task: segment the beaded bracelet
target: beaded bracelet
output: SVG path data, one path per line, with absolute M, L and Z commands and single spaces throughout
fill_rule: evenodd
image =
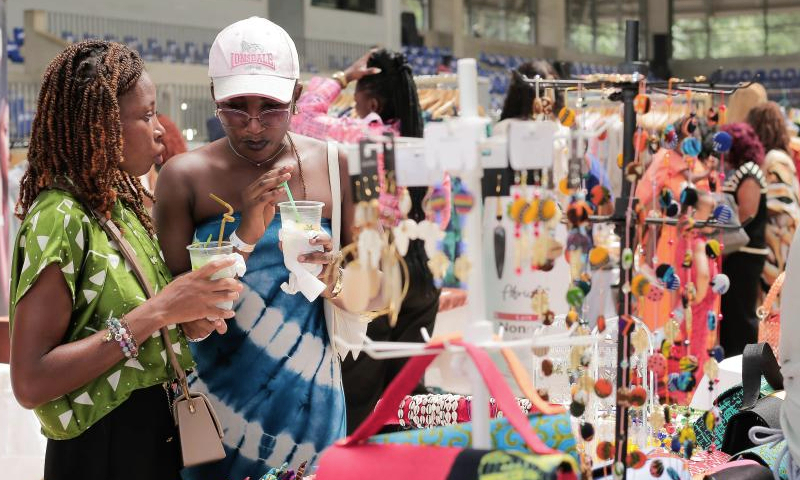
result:
M 104 342 L 108 342 L 112 340 L 118 342 L 126 358 L 138 358 L 138 345 L 133 337 L 132 333 L 128 324 L 124 319 L 117 319 L 112 317 L 106 320 L 108 331 L 104 339 Z

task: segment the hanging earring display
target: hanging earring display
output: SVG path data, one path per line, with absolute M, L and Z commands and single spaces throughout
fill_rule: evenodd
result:
M 498 279 L 502 277 L 505 263 L 506 237 L 506 232 L 502 222 L 503 217 L 502 210 L 502 199 L 501 195 L 502 183 L 502 175 L 497 173 L 496 198 L 496 219 L 497 223 L 493 230 L 494 253 L 495 267 Z
M 560 210 L 554 197 L 536 186 L 534 197 L 529 205 L 524 223 L 530 226 L 532 236 L 531 241 L 531 270 L 551 271 L 554 266 L 555 260 L 563 253 L 563 246 L 555 240 L 555 229 L 561 220 Z
M 522 262 L 525 255 L 525 242 L 523 238 L 523 220 L 526 212 L 529 207 L 529 203 L 522 193 L 522 185 L 525 185 L 527 177 L 527 171 L 520 174 L 515 174 L 515 180 L 516 188 L 513 193 L 512 201 L 509 205 L 507 215 L 514 225 L 514 268 L 517 275 L 522 275 Z
M 442 244 L 442 251 L 444 258 L 438 255 L 431 259 L 429 266 L 435 278 L 441 281 L 442 286 L 448 287 L 463 288 L 471 270 L 471 263 L 467 257 L 463 255 L 465 247 L 463 241 L 463 225 L 466 216 L 474 206 L 474 196 L 468 191 L 459 178 L 453 178 L 452 214 Z
M 402 301 L 407 293 L 409 280 L 408 269 L 400 251 L 407 250 L 409 239 L 419 237 L 414 227 L 400 221 L 397 227 L 389 229 L 381 234 L 382 219 L 379 198 L 385 188 L 384 199 L 396 195 L 393 165 L 384 163 L 384 143 L 373 143 L 363 140 L 360 145 L 361 174 L 353 181 L 354 190 L 353 195 L 356 201 L 354 224 L 354 242 L 342 249 L 335 266 L 338 270 L 346 262 L 342 272 L 342 284 L 341 299 L 347 309 L 354 312 L 366 312 L 372 300 L 382 291 L 382 299 L 387 308 L 377 312 L 370 312 L 373 316 L 389 314 L 390 324 L 394 327 Z M 394 244 L 392 232 L 400 233 L 400 246 Z M 398 220 L 394 215 L 389 219 L 393 224 Z M 399 209 L 392 208 L 393 212 L 397 211 L 399 216 Z M 399 202 L 391 202 L 396 206 Z

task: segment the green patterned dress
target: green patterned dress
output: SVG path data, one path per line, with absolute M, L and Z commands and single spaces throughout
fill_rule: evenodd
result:
M 62 271 L 73 300 L 70 323 L 65 336 L 65 343 L 77 341 L 104 329 L 106 320 L 111 317 L 119 318 L 145 301 L 145 293 L 138 283 L 128 263 L 98 223 L 75 197 L 61 190 L 54 189 L 41 192 L 22 224 L 13 251 L 10 316 L 12 329 L 14 327 L 16 306 L 49 264 L 57 264 Z M 138 359 L 124 359 L 100 376 L 78 389 L 35 408 L 44 436 L 58 440 L 75 438 L 127 399 L 133 391 L 162 383 L 174 377 L 167 365 L 167 357 L 160 334 L 156 332 L 149 339 L 137 339 L 140 346 Z M 151 237 L 133 212 L 118 201 L 112 210 L 112 218 L 123 228 L 125 237 L 132 245 L 147 277 L 158 292 L 172 279 L 164 261 L 156 238 Z M 183 334 L 174 325 L 170 327 L 170 345 L 184 368 L 192 368 L 193 362 Z

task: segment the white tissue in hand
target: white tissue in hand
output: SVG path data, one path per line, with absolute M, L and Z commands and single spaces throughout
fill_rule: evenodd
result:
M 242 277 L 246 272 L 246 264 L 244 258 L 239 253 L 233 253 L 229 254 L 211 255 L 204 264 L 219 260 L 235 259 L 235 263 L 231 266 L 224 268 L 213 274 L 210 278 L 212 280 L 218 280 L 228 278 Z M 233 306 L 234 301 L 227 301 L 216 304 L 217 307 L 226 310 L 231 310 Z M 202 268 L 202 266 L 198 266 L 197 268 Z
M 282 243 L 282 248 L 284 256 L 284 265 L 291 271 L 293 266 L 298 265 L 304 268 L 313 275 L 317 276 L 324 270 L 322 265 L 306 263 L 301 263 L 297 260 L 300 256 L 305 254 L 325 251 L 322 245 L 311 245 L 309 242 L 318 236 L 320 232 L 307 230 L 282 228 L 279 233 L 279 237 Z
M 298 257 L 305 254 L 324 251 L 324 247 L 311 245 L 309 242 L 318 235 L 319 232 L 300 229 L 290 229 L 282 228 L 279 233 L 284 256 L 284 264 L 290 272 L 289 281 L 282 284 L 281 288 L 285 293 L 293 295 L 300 291 L 311 303 L 328 287 L 316 277 L 322 272 L 323 265 L 303 263 L 298 261 Z

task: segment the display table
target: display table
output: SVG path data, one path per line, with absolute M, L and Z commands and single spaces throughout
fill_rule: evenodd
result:
M 17 480 L 40 480 L 43 476 L 43 470 L 46 439 L 40 432 L 40 427 L 37 419 L 33 412 L 20 407 L 13 395 L 10 378 L 10 369 L 8 364 L 0 364 L 0 427 L 0 477 Z

